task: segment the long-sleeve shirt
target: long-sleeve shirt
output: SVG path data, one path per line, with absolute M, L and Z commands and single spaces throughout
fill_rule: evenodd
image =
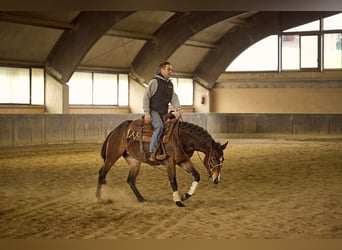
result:
M 158 82 L 156 78 L 159 78 L 166 82 L 167 82 L 163 77 L 158 74 L 149 82 L 148 86 L 145 91 L 145 93 L 143 99 L 143 109 L 145 114 L 149 114 L 151 110 L 150 109 L 150 103 L 151 99 L 156 92 L 157 92 L 158 86 Z M 173 91 L 170 103 L 172 104 L 172 105 L 176 110 L 177 111 L 181 110 L 181 106 L 177 94 Z

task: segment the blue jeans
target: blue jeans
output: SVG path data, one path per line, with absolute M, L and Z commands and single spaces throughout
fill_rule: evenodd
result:
M 150 152 L 155 152 L 163 132 L 164 126 L 163 122 L 159 114 L 155 111 L 152 111 L 150 112 L 152 120 L 151 122 L 154 129 L 151 140 L 150 145 Z

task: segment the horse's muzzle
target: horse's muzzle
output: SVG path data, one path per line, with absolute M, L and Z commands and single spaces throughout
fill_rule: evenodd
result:
M 219 175 L 214 174 L 214 175 L 209 174 L 209 177 L 208 178 L 212 180 L 214 184 L 218 184 L 219 183 L 221 178 L 219 173 Z
M 219 183 L 221 178 L 220 177 L 220 173 L 215 179 L 213 176 L 213 182 L 214 184 L 218 184 Z

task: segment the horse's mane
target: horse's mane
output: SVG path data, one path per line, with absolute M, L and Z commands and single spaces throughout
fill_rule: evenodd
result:
M 208 132 L 208 131 L 201 127 L 192 123 L 182 121 L 182 122 L 179 123 L 180 128 L 182 132 L 189 133 L 194 137 L 201 138 L 204 142 L 209 144 L 210 145 L 214 144 L 215 142 L 211 135 Z

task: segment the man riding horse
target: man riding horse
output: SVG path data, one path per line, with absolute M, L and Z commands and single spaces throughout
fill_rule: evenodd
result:
M 173 84 L 170 79 L 172 71 L 172 66 L 170 62 L 164 62 L 159 65 L 159 71 L 149 83 L 144 95 L 143 101 L 144 119 L 145 123 L 152 123 L 154 129 L 151 140 L 149 149 L 150 153 L 149 161 L 153 162 L 156 161 L 156 157 L 157 147 L 160 141 L 164 128 L 163 118 L 168 112 L 168 106 L 170 102 L 177 112 L 174 113 L 177 119 L 180 119 L 182 116 L 182 109 L 177 95 L 174 91 Z
M 159 73 L 151 80 L 145 94 L 143 102 L 143 106 L 145 114 L 144 119 L 124 121 L 109 133 L 102 145 L 101 154 L 104 162 L 99 171 L 98 181 L 96 191 L 96 196 L 99 202 L 102 202 L 101 193 L 102 185 L 106 183 L 106 175 L 111 168 L 120 157 L 123 157 L 128 164 L 129 168 L 129 173 L 127 178 L 127 182 L 140 203 L 146 201 L 136 186 L 136 181 L 142 162 L 152 165 L 160 165 L 164 166 L 172 189 L 172 196 L 174 201 L 179 208 L 185 205 L 181 202 L 188 199 L 194 195 L 200 180 L 200 175 L 191 160 L 191 158 L 195 151 L 201 152 L 205 155 L 203 163 L 208 173 L 214 184 L 219 184 L 221 177 L 221 169 L 223 165 L 224 157 L 223 151 L 226 147 L 228 142 L 221 144 L 215 141 L 207 131 L 199 126 L 184 121 L 180 122 L 178 121 L 182 116 L 181 106 L 179 102 L 178 97 L 174 92 L 173 85 L 169 78 L 173 69 L 169 62 L 160 63 Z M 193 181 L 188 192 L 181 195 L 178 190 L 176 174 L 176 166 L 180 167 L 193 176 Z M 176 118 L 176 121 L 171 114 L 164 126 L 164 117 L 168 112 L 168 104 L 171 103 L 176 110 L 173 114 Z M 162 138 L 163 132 L 165 132 L 162 144 L 163 152 L 163 156 L 156 154 L 160 148 L 159 144 Z

